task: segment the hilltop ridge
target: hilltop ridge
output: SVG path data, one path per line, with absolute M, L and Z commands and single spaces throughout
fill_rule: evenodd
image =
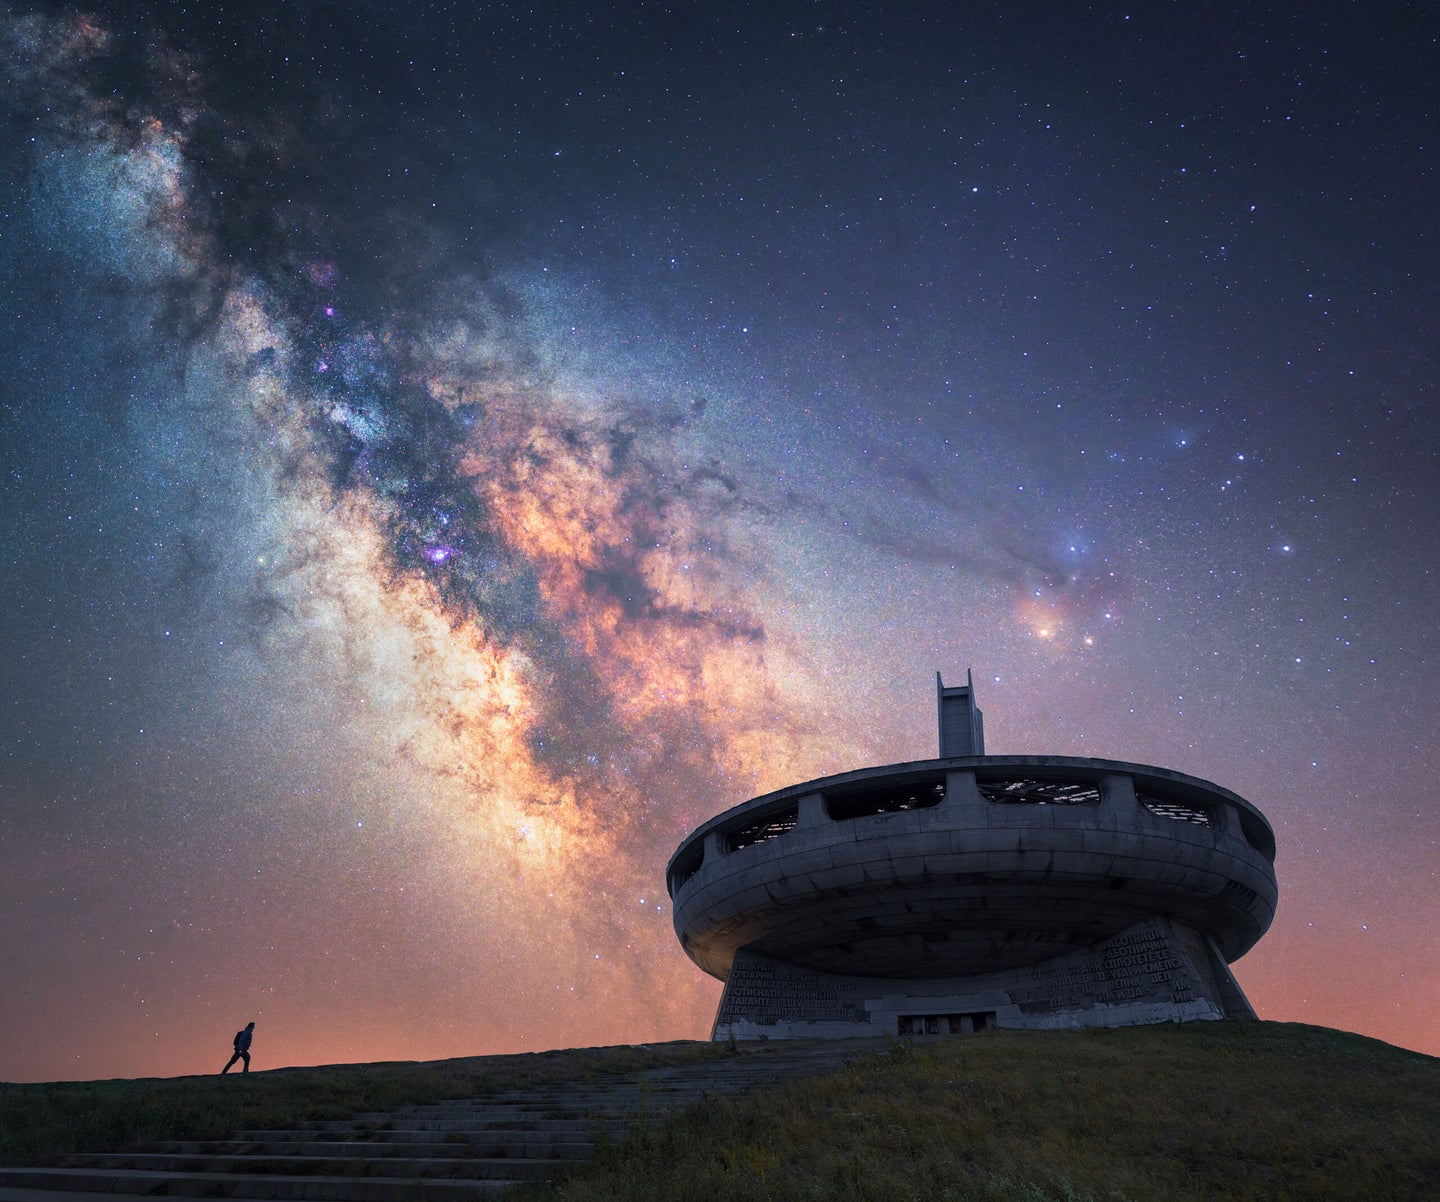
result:
M 659 1125 L 600 1142 L 595 1160 L 552 1185 L 520 1187 L 513 1199 L 625 1200 L 983 1199 L 987 1202 L 1222 1202 L 1261 1199 L 1432 1200 L 1440 1197 L 1440 1060 L 1354 1034 L 1294 1023 L 1217 1022 L 1060 1032 L 1008 1031 L 880 1044 L 829 1075 L 783 1083 L 746 1097 L 708 1096 Z M 682 1043 L 403 1065 L 382 1065 L 251 1073 L 248 1103 L 315 1117 L 381 1109 L 498 1088 L 565 1089 L 566 1084 L 659 1065 L 766 1055 L 785 1044 L 736 1049 L 720 1044 Z M 51 1127 L 73 1121 L 77 1105 L 131 1115 L 127 1137 L 116 1119 L 97 1118 L 80 1138 L 85 1151 L 98 1151 L 104 1129 L 112 1141 L 162 1138 L 165 1123 L 211 1137 L 260 1122 L 202 1110 L 242 1096 L 217 1077 L 155 1081 L 0 1087 L 0 1154 L 10 1163 L 43 1155 L 44 1123 L 12 1126 L 18 1114 L 48 1115 Z M 201 1117 L 225 1130 L 193 1131 Z

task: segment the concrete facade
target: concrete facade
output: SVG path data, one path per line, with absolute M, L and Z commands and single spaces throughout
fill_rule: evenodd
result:
M 1087 1026 L 1252 1014 L 1228 967 L 1265 933 L 1277 905 L 1273 833 L 1251 803 L 1207 781 L 1152 766 L 1075 757 L 954 755 L 941 759 L 871 768 L 800 784 L 745 802 L 702 825 L 683 842 L 666 869 L 677 933 L 686 952 L 704 970 L 728 983 L 714 1029 L 715 1038 L 922 1033 L 1004 1027 Z

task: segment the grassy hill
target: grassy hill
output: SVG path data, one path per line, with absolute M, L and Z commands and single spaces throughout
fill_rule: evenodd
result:
M 703 1102 L 656 1131 L 638 1131 L 562 1183 L 509 1195 L 516 1202 L 559 1197 L 575 1202 L 849 1199 L 1011 1202 L 1290 1200 L 1440 1199 L 1440 1061 L 1359 1036 L 1291 1023 L 1196 1024 L 1077 1032 L 991 1032 L 921 1044 L 897 1043 L 829 1078 L 798 1082 L 749 1099 Z M 32 1159 L 73 1147 L 90 1149 L 181 1132 L 216 1134 L 255 1121 L 213 1109 L 234 1103 L 233 1081 L 189 1077 L 177 1080 L 0 1087 L 0 1156 Z M 683 1059 L 725 1055 L 724 1046 L 675 1044 L 404 1065 L 358 1066 L 251 1074 L 252 1103 L 279 1108 L 286 1118 L 385 1106 L 529 1081 L 557 1081 Z M 78 1127 L 76 1100 L 127 1115 Z
M 848 1199 L 1011 1202 L 1289 1200 L 1440 1200 L 1440 1061 L 1347 1033 L 1293 1024 L 1193 1024 L 1079 1032 L 994 1032 L 918 1045 L 900 1044 L 829 1079 L 798 1083 L 758 1098 L 700 1106 L 659 1131 L 637 1134 L 556 1191 L 571 1202 L 589 1200 Z
M 660 1045 L 569 1050 L 417 1063 L 405 1062 L 299 1068 L 174 1078 L 0 1085 L 0 1165 L 51 1165 L 67 1153 L 112 1151 L 167 1139 L 222 1139 L 239 1129 L 282 1127 L 301 1119 L 343 1118 L 362 1111 L 378 1111 L 507 1089 L 555 1083 L 725 1055 L 723 1046 L 687 1041 Z

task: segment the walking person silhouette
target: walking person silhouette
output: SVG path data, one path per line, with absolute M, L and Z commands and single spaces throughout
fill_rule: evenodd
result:
M 250 1050 L 255 1024 L 252 1020 L 246 1027 L 236 1033 L 233 1043 L 234 1053 L 222 1070 L 222 1075 L 228 1072 L 231 1066 L 238 1060 L 243 1059 L 244 1064 L 242 1072 L 248 1072 L 250 1065 Z

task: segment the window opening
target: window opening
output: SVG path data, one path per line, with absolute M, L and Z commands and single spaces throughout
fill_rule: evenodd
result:
M 681 858 L 677 861 L 672 870 L 669 886 L 669 892 L 672 899 L 677 891 L 695 875 L 703 864 L 704 852 L 703 841 L 697 840 L 696 844 Z
M 898 1034 L 903 1035 L 926 1035 L 967 1034 L 996 1028 L 996 1012 L 957 1013 L 934 1015 L 898 1015 Z
M 726 833 L 727 850 L 732 852 L 779 837 L 792 831 L 798 822 L 798 803 L 779 812 L 752 821 Z
M 1000 804 L 1071 805 L 1098 805 L 1100 801 L 1099 784 L 1092 782 L 1062 781 L 1043 781 L 1026 779 L 976 781 L 981 794 L 989 802 Z
M 1240 823 L 1243 835 L 1251 847 L 1273 863 L 1275 856 L 1275 846 L 1273 836 L 1262 822 L 1249 811 L 1242 808 L 1239 812 Z
M 945 798 L 945 786 L 942 780 L 897 787 L 875 788 L 825 796 L 825 808 L 831 820 L 840 821 L 934 807 Z
M 1212 826 L 1213 822 L 1210 814 L 1205 810 L 1191 804 L 1144 794 L 1137 792 L 1137 800 L 1151 813 L 1163 818 L 1205 826 Z

